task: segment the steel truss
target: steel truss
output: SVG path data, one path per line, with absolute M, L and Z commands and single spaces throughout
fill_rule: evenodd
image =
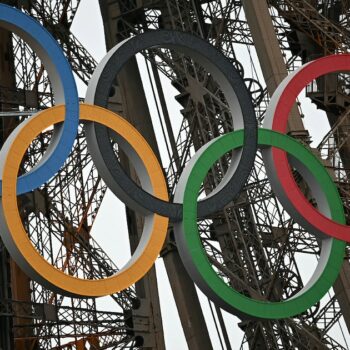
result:
M 199 224 L 202 232 L 203 243 L 214 266 L 227 282 L 246 293 L 276 300 L 294 295 L 303 285 L 296 257 L 298 253 L 318 255 L 319 249 L 316 240 L 290 220 L 275 198 L 268 183 L 261 159 L 258 156 L 255 168 L 247 185 L 245 193 L 223 213 Z M 131 14 L 140 10 L 140 4 L 117 1 L 120 6 L 119 35 L 124 36 L 146 30 L 159 28 L 169 28 L 191 32 L 206 39 L 223 51 L 245 78 L 252 93 L 256 108 L 258 120 L 262 122 L 269 97 L 263 83 L 244 76 L 244 69 L 235 56 L 234 42 L 251 46 L 253 42 L 239 1 L 211 1 L 203 3 L 195 1 L 156 1 L 146 4 L 143 17 L 137 23 Z M 177 99 L 183 107 L 182 112 L 184 119 L 176 144 L 176 151 L 168 169 L 169 188 L 172 189 L 191 154 L 191 150 L 196 149 L 217 135 L 232 129 L 229 121 L 227 108 L 216 84 L 209 79 L 202 69 L 187 59 L 167 50 L 157 50 L 145 55 L 166 77 L 170 79 L 179 92 Z M 336 300 L 332 295 L 324 308 L 319 305 L 298 318 L 275 322 L 242 322 L 241 326 L 247 334 L 241 347 L 260 348 L 343 348 L 338 342 L 327 334 L 341 316 Z M 286 62 L 288 69 L 295 69 L 301 62 L 300 52 L 291 51 L 292 41 L 285 18 L 278 17 L 284 21 L 283 26 L 275 18 L 276 30 L 282 49 L 287 50 Z M 205 190 L 215 187 L 228 167 L 224 158 L 208 177 Z M 296 8 L 303 2 L 289 2 Z M 309 140 L 303 135 L 302 141 L 308 144 Z M 342 39 L 338 34 L 338 43 Z M 299 43 L 296 37 L 293 43 Z
M 21 196 L 20 201 L 23 221 L 35 246 L 47 259 L 63 270 L 72 275 L 89 278 L 104 278 L 119 270 L 89 234 L 107 187 L 98 175 L 87 152 L 84 134 L 80 129 L 72 154 L 58 175 L 46 185 L 29 195 Z M 140 302 L 135 290 L 131 288 L 111 297 L 119 313 L 115 313 L 99 311 L 94 299 L 78 299 L 66 298 L 52 293 L 33 281 L 28 281 L 29 297 L 25 301 L 1 300 L 1 317 L 13 317 L 12 337 L 16 348 L 47 349 L 84 349 L 86 345 L 91 349 L 137 348 L 142 342 L 141 337 L 135 334 L 135 329 L 144 334 L 149 332 L 148 317 L 133 317 L 133 310 L 139 306 Z M 20 117 L 15 119 L 18 124 L 24 117 L 40 109 L 50 107 L 54 101 L 48 76 L 37 56 L 19 37 L 13 35 L 13 64 L 16 86 L 0 88 L 3 101 L 10 104 L 12 108 L 4 112 L 12 113 L 24 110 Z M 80 1 L 46 1 L 6 2 L 18 6 L 45 25 L 60 43 L 75 72 L 86 83 L 97 65 L 95 61 L 69 30 Z M 48 144 L 51 136 L 51 131 L 47 131 L 32 143 L 23 164 L 23 171 L 27 171 L 40 159 Z M 2 130 L 6 137 L 15 123 Z M 12 282 L 12 289 L 23 288 Z M 139 326 L 134 324 L 135 320 L 139 322 Z
M 198 223 L 204 246 L 214 267 L 226 282 L 247 295 L 272 300 L 279 300 L 293 296 L 303 285 L 300 270 L 299 256 L 305 253 L 317 257 L 319 250 L 316 240 L 290 219 L 278 202 L 269 185 L 260 154 L 244 191 L 239 198 L 222 212 Z M 94 278 L 107 277 L 118 269 L 89 234 L 106 190 L 87 153 L 84 135 L 81 129 L 73 152 L 60 173 L 49 183 L 33 193 L 20 198 L 23 220 L 34 244 L 45 257 L 70 274 Z M 143 320 L 132 311 L 140 302 L 133 287 L 113 297 L 119 312 L 99 312 L 93 299 L 63 299 L 30 280 L 30 300 L 20 301 L 2 299 L 0 306 L 0 316 L 13 319 L 13 338 L 29 341 L 33 349 L 81 349 L 85 348 L 97 349 L 138 348 L 141 343 L 137 334 L 149 333 L 147 317 Z M 118 40 L 143 31 L 160 28 L 183 30 L 205 38 L 224 53 L 241 73 L 253 98 L 258 120 L 262 122 L 269 99 L 265 83 L 255 76 L 249 76 L 236 56 L 237 45 L 253 47 L 253 39 L 240 1 L 155 0 L 135 1 L 107 1 L 117 11 L 115 17 Z M 164 127 L 168 133 L 170 161 L 167 171 L 169 190 L 172 195 L 178 178 L 194 151 L 214 137 L 231 130 L 230 115 L 225 99 L 217 85 L 206 72 L 193 61 L 172 51 L 158 49 L 144 52 L 156 81 L 158 72 L 167 77 L 179 92 L 177 99 L 182 106 L 183 122 L 178 136 L 174 138 L 168 124 Z M 271 12 L 281 49 L 285 54 L 287 68 L 292 70 L 316 52 L 320 55 L 348 51 L 347 16 L 349 10 L 348 1 L 271 1 Z M 240 327 L 246 333 L 240 348 L 265 349 L 345 349 L 328 334 L 342 316 L 342 309 L 333 292 L 324 306 L 319 304 L 298 317 L 279 321 L 242 321 Z M 16 86 L 0 88 L 0 102 L 9 104 L 17 110 L 33 111 L 51 106 L 53 102 L 49 81 L 41 63 L 23 41 L 13 37 L 13 52 Z M 43 23 L 60 42 L 75 72 L 86 83 L 97 64 L 69 30 L 80 1 L 63 1 L 33 0 L 20 3 L 23 9 Z M 309 96 L 329 113 L 341 112 L 342 116 L 334 121 L 330 132 L 321 143 L 318 149 L 334 173 L 343 197 L 345 209 L 349 208 L 349 191 L 347 163 L 344 159 L 348 142 L 348 109 L 343 105 L 326 105 L 325 92 L 309 91 Z M 23 171 L 29 170 L 43 154 L 51 137 L 51 131 L 45 133 L 33 143 L 23 164 Z M 202 191 L 210 192 L 221 180 L 229 163 L 229 156 L 214 165 Z M 320 48 L 309 53 L 300 43 L 301 33 L 305 35 Z M 339 15 L 337 22 L 331 16 L 329 9 L 337 5 Z M 155 84 L 160 99 L 164 94 L 160 85 Z M 7 135 L 13 125 L 2 131 Z M 225 325 L 222 321 L 219 325 L 225 333 Z M 3 1 L 17 6 L 17 1 Z M 163 116 L 168 114 L 163 104 Z M 308 145 L 308 138 L 301 140 Z M 175 244 L 170 238 L 169 246 Z

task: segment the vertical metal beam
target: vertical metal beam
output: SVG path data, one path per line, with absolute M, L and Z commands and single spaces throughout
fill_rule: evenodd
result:
M 13 66 L 12 41 L 11 33 L 5 30 L 1 29 L 0 30 L 0 89 L 8 89 L 12 88 L 15 89 L 15 72 Z M 15 126 L 14 118 L 0 118 L 0 146 L 4 142 L 9 132 L 9 129 Z M 9 110 L 12 107 L 11 104 L 5 103 L 0 103 L 0 110 L 3 111 Z
M 126 65 L 118 77 L 115 86 L 114 93 L 110 100 L 109 109 L 113 110 L 120 113 L 138 129 L 149 143 L 160 160 L 160 157 L 149 111 L 136 58 L 132 58 Z M 141 303 L 138 309 L 133 311 L 134 322 L 138 316 L 148 316 L 149 320 L 149 333 L 139 334 L 143 339 L 142 347 L 163 350 L 165 346 L 158 290 L 158 285 L 155 268 L 152 268 L 148 274 L 136 284 L 136 291 Z M 136 213 L 127 208 L 127 218 L 131 251 L 133 253 L 137 247 L 143 227 L 143 218 Z M 114 21 L 110 21 L 109 14 L 101 3 L 101 11 L 104 17 L 107 49 L 112 48 L 118 41 L 117 28 L 113 27 Z M 137 177 L 125 156 L 121 154 L 121 161 L 136 181 Z
M 250 0 L 242 0 L 242 2 L 247 20 L 250 28 L 254 43 L 269 94 L 272 95 L 278 86 L 287 75 L 288 74 L 284 60 L 282 55 L 277 37 L 273 26 L 267 3 L 265 0 L 258 1 Z M 294 105 L 288 123 L 289 129 L 293 131 L 303 131 L 305 129 L 296 105 Z
M 0 280 L 0 298 L 9 299 L 10 298 L 23 301 L 30 301 L 30 293 L 29 280 L 25 274 L 23 273 L 9 256 L 6 250 L 0 242 L 0 254 L 1 272 L 2 276 Z M 12 42 L 12 35 L 8 31 L 0 29 L 0 87 L 15 89 L 15 73 L 13 65 Z M 23 341 L 14 342 L 13 326 L 21 326 L 29 322 L 18 319 L 0 318 L 0 348 L 7 349 L 11 349 L 13 345 L 15 349 L 24 350 L 26 345 Z M 16 122 L 15 118 L 0 118 L 0 147 L 10 132 L 15 126 Z M 4 103 L 0 105 L 0 111 L 5 111 L 12 108 L 11 104 Z
M 9 264 L 9 259 L 8 254 L 2 242 L 0 242 L 0 304 L 9 299 L 10 295 L 10 273 L 8 268 Z M 12 350 L 13 348 L 12 320 L 8 317 L 0 316 L 0 349 L 7 349 Z
M 194 350 L 211 350 L 213 349 L 203 313 L 195 287 L 184 266 L 174 242 L 173 230 L 170 227 L 169 231 L 167 244 L 163 250 L 162 255 L 171 287 L 174 299 L 175 300 L 181 323 L 187 343 L 189 349 Z
M 262 71 L 266 82 L 269 94 L 273 93 L 279 84 L 287 74 L 287 71 L 269 12 L 267 1 L 243 0 L 242 1 L 248 23 L 250 28 Z M 350 329 L 350 286 L 349 282 L 350 270 L 350 265 L 348 261 L 344 262 L 340 275 L 333 287 L 336 296 L 339 302 L 348 329 Z M 295 105 L 291 113 L 288 126 L 291 132 L 305 130 L 299 113 Z
M 142 134 L 149 143 L 159 158 L 159 153 L 148 107 L 137 63 L 135 57 L 128 62 L 118 77 L 118 90 L 122 99 L 123 114 Z M 157 280 L 155 267 L 153 267 L 145 277 L 136 284 L 136 291 L 141 301 L 141 307 L 133 313 L 136 316 L 148 316 L 150 324 L 150 334 L 143 336 L 145 341 L 144 346 L 150 345 L 155 349 L 165 349 L 165 346 L 161 314 Z M 143 218 L 131 210 L 127 209 L 127 213 L 129 232 L 129 236 L 132 254 L 136 249 L 140 239 L 143 226 Z M 129 168 L 129 172 L 136 181 L 137 177 L 133 169 Z M 122 156 L 121 160 L 125 165 L 129 165 L 129 162 Z
M 211 342 L 196 290 L 192 280 L 188 276 L 172 240 L 171 235 L 168 235 L 168 242 L 172 249 L 168 249 L 168 244 L 162 254 L 170 282 L 184 332 L 189 349 L 197 350 L 212 350 Z M 133 123 L 148 141 L 160 159 L 159 151 L 141 81 L 135 59 L 127 66 L 118 79 L 118 86 L 116 86 L 116 97 L 114 101 L 114 108 L 120 112 Z M 104 22 L 107 48 L 112 46 L 126 33 L 121 33 L 123 26 L 119 28 L 118 23 L 118 19 L 123 18 L 122 7 L 118 1 L 111 1 L 107 4 L 100 0 L 101 11 Z M 125 13 L 125 19 L 129 16 L 133 23 L 143 23 L 144 11 L 140 9 L 137 13 Z M 133 213 L 127 211 L 129 220 L 135 225 L 140 225 L 140 218 L 135 217 Z M 139 283 L 142 284 L 147 283 L 148 276 Z M 133 240 L 134 233 L 130 232 L 131 240 Z M 156 285 L 151 285 L 155 291 Z

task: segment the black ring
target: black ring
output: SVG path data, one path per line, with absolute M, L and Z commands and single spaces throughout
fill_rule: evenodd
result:
M 108 104 L 109 93 L 116 77 L 128 60 L 143 50 L 158 47 L 174 49 L 192 57 L 211 73 L 213 77 L 218 83 L 227 100 L 233 120 L 233 124 L 236 130 L 244 128 L 244 144 L 237 164 L 231 164 L 227 173 L 219 186 L 204 199 L 198 202 L 198 217 L 205 217 L 222 209 L 231 201 L 237 198 L 245 183 L 254 164 L 257 147 L 257 124 L 254 110 L 250 95 L 241 76 L 226 57 L 214 47 L 200 38 L 184 32 L 160 30 L 144 33 L 127 39 L 117 45 L 111 50 L 107 54 L 96 69 L 89 83 L 85 101 L 106 108 Z M 95 123 L 90 123 L 85 125 L 88 148 L 102 178 L 110 189 L 131 208 L 146 213 L 155 213 L 167 217 L 174 222 L 182 219 L 182 204 L 165 202 L 151 195 L 136 184 L 125 172 L 121 166 L 114 152 L 107 128 Z

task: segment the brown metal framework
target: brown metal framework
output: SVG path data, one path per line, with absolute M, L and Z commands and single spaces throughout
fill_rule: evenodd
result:
M 8 256 L 4 247 L 0 246 L 1 271 L 0 284 L 0 349 L 116 349 L 133 348 L 160 349 L 164 348 L 156 280 L 154 271 L 136 286 L 110 298 L 115 312 L 99 311 L 94 299 L 73 299 L 56 295 L 25 277 Z M 301 260 L 303 255 L 314 256 L 316 260 L 320 250 L 316 240 L 290 219 L 278 202 L 270 186 L 259 154 L 250 178 L 239 199 L 229 205 L 220 213 L 198 223 L 203 244 L 214 267 L 226 282 L 247 295 L 272 300 L 279 300 L 293 296 L 303 285 Z M 40 189 L 19 199 L 23 221 L 35 246 L 50 261 L 67 273 L 88 278 L 102 278 L 112 274 L 118 269 L 89 233 L 106 191 L 106 187 L 94 167 L 87 151 L 82 127 L 71 156 L 57 176 Z M 254 47 L 253 23 L 245 13 L 250 1 L 220 0 L 100 0 L 108 47 L 129 36 L 148 30 L 163 28 L 187 31 L 206 39 L 226 55 L 244 78 L 253 100 L 258 121 L 262 123 L 269 99 L 267 84 L 259 75 L 259 62 L 253 59 Z M 215 81 L 195 62 L 170 50 L 156 49 L 143 53 L 149 65 L 149 74 L 154 80 L 154 93 L 159 99 L 159 112 L 168 146 L 169 164 L 164 164 L 171 196 L 181 172 L 195 150 L 216 136 L 231 130 L 230 115 L 225 99 Z M 347 52 L 349 48 L 348 19 L 350 4 L 348 0 L 268 0 L 269 13 L 264 20 L 271 25 L 283 56 L 286 69 L 290 71 L 312 58 L 336 52 Z M 340 277 L 330 294 L 324 301 L 298 317 L 277 321 L 258 321 L 244 320 L 239 324 L 245 334 L 240 349 L 347 349 L 330 333 L 334 328 L 348 336 L 348 329 L 339 327 L 339 321 L 350 327 L 349 262 L 347 257 Z M 7 43 L 13 77 L 4 83 L 0 76 L 0 104 L 6 118 L 1 119 L 1 140 L 5 139 L 16 124 L 36 110 L 49 107 L 54 103 L 47 74 L 36 56 L 22 40 L 14 36 Z M 316 149 L 333 174 L 349 215 L 349 103 L 347 75 L 340 75 L 319 79 L 307 89 L 307 94 L 317 106 L 327 113 L 332 128 Z M 1 1 L 17 6 L 44 24 L 60 43 L 77 76 L 86 84 L 97 63 L 69 30 L 80 1 L 29 0 L 25 1 Z M 189 349 L 212 349 L 196 291 L 181 266 L 170 227 L 167 243 L 162 253 Z M 183 121 L 178 135 L 174 135 L 160 77 L 162 73 L 179 92 L 176 98 L 182 107 Z M 120 93 L 131 83 L 120 77 L 116 83 L 116 95 L 111 98 L 110 107 L 134 121 L 136 117 L 128 110 L 126 101 L 133 96 Z M 23 163 L 23 171 L 30 169 L 46 150 L 51 134 L 49 130 L 34 141 Z M 228 166 L 228 158 L 224 157 L 214 166 L 204 185 L 203 191 L 210 192 L 220 181 Z M 228 339 L 229 325 L 224 323 L 220 309 L 214 309 L 222 336 L 222 348 L 237 348 L 236 344 L 230 344 Z M 141 218 L 127 210 L 132 246 L 136 244 Z M 241 47 L 251 54 L 250 68 L 238 60 Z M 309 146 L 308 133 L 303 130 L 290 130 L 293 135 Z M 157 148 L 153 130 L 147 130 L 152 146 Z M 132 67 L 134 81 L 141 78 Z M 144 94 L 142 87 L 137 92 L 138 99 Z M 190 305 L 195 311 L 195 316 L 187 310 Z M 261 68 L 267 62 L 260 60 Z M 302 187 L 309 196 L 307 187 Z

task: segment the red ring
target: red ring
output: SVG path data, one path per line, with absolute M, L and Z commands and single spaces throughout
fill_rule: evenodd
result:
M 283 89 L 277 89 L 271 101 L 267 113 L 267 124 L 271 123 L 270 129 L 286 134 L 289 114 L 299 94 L 305 86 L 317 78 L 328 73 L 350 71 L 350 54 L 341 54 L 324 57 L 311 62 L 301 67 L 284 81 L 282 84 Z M 272 159 L 276 172 L 278 178 L 288 199 L 302 217 L 319 231 L 335 238 L 350 242 L 350 226 L 337 223 L 324 215 L 311 205 L 300 190 L 293 177 L 286 153 L 273 147 L 271 150 Z

